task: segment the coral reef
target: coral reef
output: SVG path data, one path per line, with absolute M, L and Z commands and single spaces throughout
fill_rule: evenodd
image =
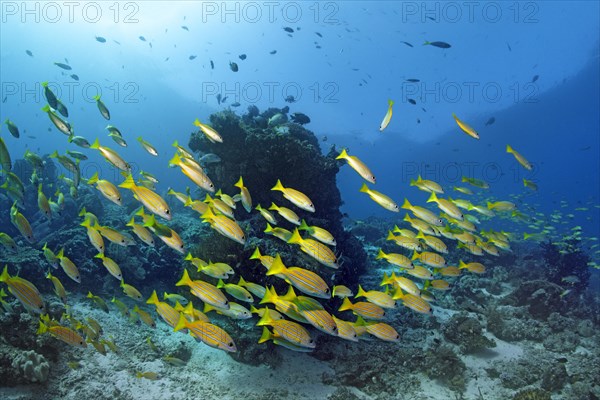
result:
M 526 389 L 519 392 L 513 397 L 513 400 L 551 400 L 551 397 L 549 393 L 542 389 L 534 388 Z
M 542 243 L 541 245 L 543 258 L 545 262 L 547 280 L 561 286 L 566 286 L 573 290 L 580 292 L 586 289 L 591 275 L 591 271 L 587 264 L 590 260 L 589 256 L 580 249 L 580 240 L 574 238 L 565 240 L 565 248 L 561 249 L 558 245 L 550 242 Z
M 284 123 L 288 133 L 282 133 L 278 130 L 262 123 L 277 113 L 285 114 L 285 110 L 270 109 L 259 115 L 257 108 L 253 107 L 241 118 L 231 111 L 224 111 L 210 116 L 211 125 L 224 137 L 224 143 L 212 143 L 200 132 L 192 133 L 189 144 L 190 149 L 197 152 L 218 154 L 222 162 L 206 166 L 206 170 L 216 186 L 232 196 L 239 191 L 234 185 L 241 175 L 251 193 L 254 205 L 259 204 L 266 208 L 273 202 L 286 205 L 280 195 L 270 191 L 279 178 L 285 185 L 297 189 L 309 196 L 315 205 L 315 213 L 300 216 L 307 218 L 309 223 L 320 226 L 330 231 L 337 241 L 336 252 L 342 255 L 343 266 L 335 275 L 335 282 L 355 283 L 368 266 L 368 262 L 362 247 L 354 235 L 344 230 L 341 222 L 342 216 L 339 210 L 342 203 L 340 193 L 336 185 L 336 175 L 339 169 L 338 163 L 335 159 L 337 152 L 332 149 L 327 156 L 323 156 L 317 139 L 314 134 L 298 124 Z M 247 220 L 251 226 L 247 228 L 260 238 L 264 237 L 265 221 L 254 213 L 249 214 L 239 207 L 235 218 L 241 221 Z M 315 271 L 320 267 L 312 260 L 300 259 L 299 250 L 289 251 L 294 257 L 286 262 L 311 266 Z M 198 255 L 209 253 L 210 249 L 206 247 L 194 249 Z M 285 226 L 291 230 L 293 226 Z
M 464 312 L 460 312 L 452 316 L 450 320 L 442 327 L 442 331 L 446 340 L 458 345 L 463 353 L 471 353 L 496 346 L 495 342 L 483 335 L 483 327 L 478 319 Z
M 35 352 L 33 349 L 28 351 L 24 351 L 13 358 L 12 367 L 21 374 L 25 381 L 30 382 L 44 382 L 47 380 L 49 372 L 49 365 L 44 356 Z

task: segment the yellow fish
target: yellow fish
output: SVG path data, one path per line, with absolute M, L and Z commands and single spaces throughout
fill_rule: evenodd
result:
M 94 257 L 102 260 L 103 264 L 106 268 L 110 274 L 120 281 L 121 279 L 122 281 L 122 273 L 119 266 L 118 265 L 115 261 L 101 253 L 98 254 Z
M 52 212 L 47 198 L 45 195 L 42 190 L 42 184 L 41 182 L 38 186 L 38 206 L 40 210 L 46 217 L 50 220 L 52 216 Z
M 376 184 L 376 178 L 370 170 L 358 157 L 354 156 L 349 156 L 344 148 L 341 153 L 335 159 L 342 159 L 347 161 L 348 165 L 352 168 L 364 179 L 371 183 Z
M 121 284 L 119 285 L 123 288 L 123 292 L 129 297 L 137 301 L 142 301 L 142 294 L 133 286 L 125 283 L 123 279 L 121 279 Z
M 478 134 L 472 127 L 467 124 L 463 122 L 453 113 L 452 115 L 456 122 L 460 128 L 462 130 L 467 134 L 472 137 L 476 139 L 480 138 Z
M 219 327 L 209 323 L 198 320 L 199 321 L 189 322 L 182 314 L 174 330 L 174 331 L 178 331 L 184 328 L 188 329 L 190 334 L 209 346 L 230 352 L 236 352 L 237 350 L 235 343 L 228 333 Z
M 154 156 L 158 156 L 158 152 L 157 152 L 156 148 L 146 141 L 141 137 L 141 136 L 137 138 L 138 142 L 140 142 L 141 146 L 150 154 Z
M 56 256 L 59 260 L 62 268 L 65 273 L 73 280 L 78 283 L 81 283 L 80 274 L 76 266 L 68 257 L 64 256 L 64 248 L 61 248 L 59 252 Z
M 361 188 L 360 187 L 360 192 L 367 193 L 371 199 L 381 206 L 391 211 L 395 212 L 399 212 L 399 208 L 397 204 L 389 197 L 377 191 L 368 188 L 364 182 Z
M 390 342 L 399 342 L 400 336 L 396 330 L 388 324 L 381 322 L 365 322 L 360 316 L 357 320 L 356 325 L 361 325 L 366 327 L 366 331 L 370 334 L 382 340 Z
M 434 191 L 426 202 L 436 202 L 439 208 L 447 214 L 456 219 L 462 221 L 464 216 L 457 206 L 448 200 L 442 198 L 438 198 Z
M 528 180 L 524 178 L 523 179 L 524 187 L 526 187 L 532 190 L 537 191 L 538 189 L 538 187 L 536 183 L 532 181 Z
M 394 101 L 390 100 L 388 100 L 388 109 L 380 125 L 379 130 L 381 132 L 383 132 L 386 128 L 390 122 L 392 117 L 392 107 L 394 103 Z
M 99 145 L 99 140 L 97 137 L 94 143 L 89 147 L 92 149 L 97 149 L 104 158 L 111 164 L 117 168 L 123 171 L 127 172 L 131 169 L 129 164 L 115 151 L 107 147 Z
M 507 145 L 506 150 L 506 152 L 512 154 L 515 158 L 524 168 L 528 170 L 532 170 L 533 168 L 529 161 L 519 153 L 513 149 L 510 145 Z
M 416 217 L 421 219 L 432 225 L 437 226 L 444 226 L 443 220 L 431 211 L 425 208 L 418 206 L 414 206 L 405 198 L 404 202 L 401 208 L 411 210 Z
M 275 334 L 292 343 L 298 346 L 310 348 L 314 348 L 316 345 L 315 341 L 311 338 L 310 333 L 302 326 L 294 322 L 286 320 L 275 320 L 270 316 L 270 312 L 267 308 L 264 314 L 256 325 L 261 326 L 268 325 L 273 328 Z
M 197 185 L 201 188 L 206 190 L 210 192 L 214 192 L 214 185 L 210 179 L 202 169 L 194 164 L 190 163 L 186 158 L 182 158 L 177 154 L 175 154 L 168 164 L 172 165 L 176 165 L 180 167 L 182 172 L 191 180 Z
M 122 205 L 121 199 L 121 195 L 119 191 L 115 185 L 110 182 L 106 180 L 99 180 L 97 171 L 91 178 L 86 181 L 90 185 L 96 184 L 97 190 L 106 198 L 116 204 L 120 206 Z
M 137 313 L 142 321 L 148 326 L 152 328 L 156 328 L 156 324 L 154 320 L 150 315 L 150 314 L 145 311 L 141 309 L 136 305 L 135 305 L 132 311 L 133 312 Z
M 46 276 L 47 279 L 51 280 L 52 284 L 53 282 L 54 290 L 55 294 L 60 298 L 64 305 L 67 301 L 67 296 L 66 291 L 60 280 L 56 277 L 52 275 L 49 270 Z
M 395 302 L 390 295 L 384 292 L 374 291 L 375 290 L 366 291 L 362 288 L 360 284 L 359 284 L 357 293 L 355 298 L 361 297 L 365 297 L 368 301 L 379 306 L 383 308 L 395 308 Z
M 274 216 L 271 212 L 263 208 L 262 208 L 260 204 L 259 203 L 256 207 L 256 211 L 257 209 L 263 217 L 264 218 L 266 219 L 268 223 L 270 223 L 274 225 L 277 225 L 277 221 Z
M 231 239 L 243 245 L 245 244 L 245 234 L 235 220 L 229 218 L 223 215 L 216 215 L 209 209 L 201 216 L 205 222 L 209 222 L 210 226 L 222 235 Z
M 24 215 L 19 212 L 16 205 L 16 201 L 11 208 L 10 213 L 10 218 L 12 223 L 19 231 L 25 238 L 28 242 L 33 243 L 35 242 L 35 237 L 34 239 L 33 231 L 30 224 Z
M 269 210 L 273 210 L 279 212 L 277 213 L 291 223 L 297 225 L 301 225 L 300 218 L 295 212 L 288 208 L 280 206 L 278 206 L 274 203 L 273 202 L 269 208 Z
M 299 267 L 286 267 L 283 263 L 279 254 L 277 254 L 274 260 L 266 273 L 267 276 L 279 274 L 283 276 L 286 281 L 301 291 L 309 295 L 321 298 L 328 299 L 331 297 L 331 292 L 325 281 L 320 276 L 313 272 Z
M 5 283 L 8 287 L 9 292 L 15 296 L 28 311 L 38 313 L 42 313 L 45 309 L 44 303 L 38 289 L 30 282 L 22 278 L 15 276 L 11 277 L 8 273 L 8 268 L 6 264 L 0 277 L 0 282 Z
M 377 305 L 369 302 L 363 302 L 351 303 L 349 299 L 345 297 L 342 304 L 338 310 L 340 311 L 351 310 L 355 314 L 367 319 L 380 320 L 384 318 L 385 314 L 384 309 Z
M 153 238 L 150 232 L 142 225 L 136 223 L 133 216 L 130 221 L 125 225 L 131 227 L 133 232 L 138 238 L 150 246 L 155 248 L 155 243 Z
M 350 297 L 354 295 L 352 291 L 347 287 L 343 285 L 337 285 L 333 287 L 332 291 L 332 295 L 335 297 L 343 298 L 348 297 Z
M 46 325 L 41 319 L 39 322 L 39 328 L 37 332 L 38 335 L 46 333 L 50 334 L 56 338 L 70 345 L 83 348 L 87 347 L 85 340 L 75 331 L 69 328 L 60 325 L 50 326 Z
M 207 125 L 202 123 L 197 119 L 196 119 L 193 124 L 199 128 L 206 136 L 209 140 L 210 141 L 214 143 L 218 142 L 222 144 L 223 140 L 220 134 L 215 130 L 211 127 Z
M 288 230 L 283 228 L 277 227 L 273 228 L 268 222 L 267 226 L 264 232 L 268 234 L 276 237 L 286 242 L 291 238 L 292 234 L 293 233 Z
M 119 187 L 129 189 L 134 193 L 134 197 L 142 203 L 147 208 L 155 214 L 160 216 L 168 220 L 172 219 L 170 208 L 162 197 L 151 190 L 144 187 L 136 185 L 131 174 L 129 174 L 124 182 L 119 185 Z
M 297 229 L 302 230 L 308 231 L 309 235 L 323 243 L 333 246 L 336 246 L 336 241 L 332 234 L 323 228 L 316 226 L 310 226 L 302 219 L 301 224 Z
M 473 262 L 466 264 L 461 260 L 459 262 L 459 269 L 465 269 L 472 273 L 481 274 L 485 273 L 485 269 L 486 270 L 484 265 L 480 263 Z
M 310 212 L 315 212 L 315 208 L 310 198 L 303 193 L 295 189 L 289 188 L 285 188 L 282 184 L 280 180 L 278 179 L 275 186 L 270 190 L 275 191 L 279 191 L 283 193 L 283 196 L 295 205 L 300 208 Z
M 429 180 L 423 180 L 421 176 L 419 174 L 418 177 L 416 181 L 412 179 L 411 178 L 410 185 L 411 186 L 415 186 L 419 188 L 421 190 L 428 192 L 435 192 L 438 194 L 443 194 L 444 192 L 443 188 L 436 182 Z
M 339 266 L 334 252 L 322 243 L 311 239 L 305 239 L 300 236 L 298 229 L 295 229 L 291 237 L 287 242 L 291 244 L 299 244 L 301 251 L 302 251 L 327 267 L 337 269 Z
M 398 266 L 402 268 L 409 269 L 415 268 L 410 259 L 403 255 L 398 253 L 386 253 L 380 248 L 378 254 L 375 259 L 384 259 L 390 263 L 390 264 Z
M 244 186 L 243 180 L 241 176 L 238 181 L 234 186 L 238 187 L 240 190 L 240 195 L 243 207 L 244 207 L 247 212 L 250 212 L 252 208 L 252 199 L 249 191 L 246 186 Z
M 80 225 L 86 228 L 87 234 L 89 239 L 91 243 L 94 247 L 99 253 L 104 253 L 105 246 L 103 238 L 101 234 L 95 229 L 91 225 L 91 219 L 85 219 Z
M 186 269 L 185 269 L 182 277 L 176 284 L 176 286 L 189 286 L 192 294 L 200 299 L 204 302 L 223 309 L 229 309 L 229 302 L 223 293 L 216 287 L 210 283 L 199 280 L 192 281 Z

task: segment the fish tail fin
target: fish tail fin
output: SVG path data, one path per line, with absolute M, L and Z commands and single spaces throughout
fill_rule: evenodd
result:
M 203 311 L 205 313 L 207 313 L 211 311 L 216 311 L 216 308 L 213 306 L 207 303 L 205 303 Z
M 171 159 L 169 162 L 169 166 L 176 165 L 180 165 L 181 163 L 181 159 L 179 155 L 180 154 L 175 154 Z
M 279 254 L 277 254 L 274 260 L 266 273 L 267 276 L 285 273 L 286 269 L 285 265 L 283 263 Z
M 10 280 L 10 276 L 8 273 L 8 267 L 9 266 L 5 265 L 1 275 L 0 276 L 0 282 L 7 282 L 9 278 Z
M 409 222 L 410 223 L 412 219 L 410 217 L 408 214 L 405 214 L 405 218 L 404 216 L 403 221 Z
M 274 230 L 272 226 L 267 222 L 267 226 L 264 232 L 265 233 L 270 233 L 274 231 L 272 230 Z
M 430 45 L 431 43 L 432 42 L 426 41 L 422 44 L 425 45 Z
M 279 208 L 273 201 L 271 205 L 268 209 L 268 210 L 272 210 L 277 211 Z
M 385 259 L 386 254 L 384 253 L 382 249 L 379 249 L 378 254 L 377 253 L 376 259 Z
M 340 154 L 336 157 L 336 161 L 338 159 L 347 159 L 349 157 L 347 153 L 345 147 Z
M 343 301 L 341 306 L 339 307 L 338 311 L 352 310 L 353 305 L 347 297 L 343 299 Z
M 152 294 L 148 300 L 145 302 L 148 304 L 152 304 L 157 305 L 159 304 L 159 300 L 155 289 Z
M 175 333 L 176 332 L 180 330 L 185 328 L 187 323 L 188 323 L 186 318 L 185 318 L 183 314 L 180 314 L 179 319 L 177 323 L 174 328 Z
M 412 258 L 411 256 L 411 261 L 418 259 L 419 259 L 421 258 L 421 254 L 415 251 L 413 254 Z
M 355 298 L 362 297 L 366 297 L 366 292 L 359 283 L 357 294 L 353 297 Z
M 486 204 L 487 204 L 487 208 L 489 209 L 493 209 L 493 204 L 491 202 L 487 201 Z
M 243 181 L 243 179 L 241 175 L 239 179 L 234 185 L 234 186 L 240 188 L 240 189 L 244 186 Z
M 459 260 L 459 269 L 463 269 L 466 268 L 466 264 L 461 260 Z
M 380 286 L 388 285 L 392 283 L 392 281 L 391 277 L 388 276 L 387 273 L 384 272 L 384 275 L 381 282 Z
M 388 236 L 387 234 L 386 240 L 394 240 L 395 238 L 395 237 L 392 231 L 388 231 Z
M 411 203 L 409 202 L 407 198 L 405 198 L 404 201 L 403 205 L 400 207 L 404 209 L 409 209 L 409 211 L 412 207 Z
M 256 325 L 258 326 L 271 325 L 274 321 L 270 315 L 269 308 L 265 308 L 265 311 L 263 315 L 257 323 Z
M 262 343 L 266 342 L 272 338 L 272 334 L 266 326 L 263 326 L 263 330 L 261 336 L 258 341 L 259 344 Z
M 36 334 L 40 335 L 46 333 L 48 330 L 48 326 L 40 319 L 39 323 L 39 327 L 36 333 Z
M 506 152 L 509 153 L 513 153 L 514 150 L 513 149 L 510 145 L 507 144 L 506 148 Z
M 225 287 L 225 285 L 222 279 L 219 279 L 217 284 L 216 287 L 220 289 Z
M 305 230 L 309 231 L 310 229 L 310 227 L 309 227 L 304 219 L 302 219 L 301 222 L 300 226 L 297 228 L 300 230 Z
M 98 182 L 99 179 L 98 172 L 95 172 L 93 176 L 86 181 L 89 185 L 92 185 Z
M 422 231 L 418 231 L 420 232 L 414 237 L 420 239 L 425 239 L 425 236 Z
M 367 185 L 364 183 L 363 183 L 360 189 L 359 190 L 359 191 L 364 193 L 368 193 L 369 189 Z
M 289 240 L 288 239 L 287 243 L 292 244 L 300 244 L 303 240 L 299 233 L 298 229 L 296 228 L 293 233 Z
M 259 303 L 259 304 L 274 303 L 274 302 L 277 298 L 277 294 L 275 292 L 274 294 L 274 289 L 268 288 L 267 288 L 265 292 L 265 294 Z
M 129 173 L 126 177 L 125 181 L 120 184 L 119 187 L 125 188 L 128 189 L 132 189 L 136 187 L 136 186 L 135 182 L 131 173 Z
M 261 254 L 259 249 L 257 246 L 256 248 L 252 254 L 249 259 L 259 259 L 261 258 Z M 266 224 L 270 226 L 267 229 L 271 226 L 268 223 Z
M 271 190 L 274 191 L 284 191 L 284 188 L 280 180 L 278 179 L 275 185 Z
M 188 285 L 192 282 L 189 276 L 187 269 L 184 269 L 184 271 L 182 277 L 176 284 L 176 286 L 181 286 Z
M 98 149 L 100 146 L 99 142 L 99 138 L 96 138 L 95 140 L 90 146 L 91 149 Z
M 243 287 L 247 285 L 247 283 L 243 278 L 241 275 L 239 281 L 237 285 Z
M 427 203 L 432 202 L 437 202 L 438 200 L 438 198 L 435 192 L 432 192 L 428 200 L 427 199 Z

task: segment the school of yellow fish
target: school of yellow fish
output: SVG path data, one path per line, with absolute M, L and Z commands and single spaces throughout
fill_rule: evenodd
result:
M 134 236 L 113 227 L 102 225 L 97 217 L 83 208 L 79 214 L 90 244 L 99 253 L 95 256 L 122 289 L 124 295 L 137 302 L 132 310 L 121 300 L 115 297 L 110 301 L 124 317 L 134 322 L 140 320 L 151 328 L 156 326 L 153 315 L 140 307 L 146 297 L 138 289 L 128 283 L 118 264 L 106 254 L 106 240 L 120 246 L 133 245 L 135 236 L 147 246 L 155 246 L 156 237 L 181 255 L 186 265 L 174 287 L 184 287 L 205 306 L 201 312 L 186 296 L 164 293 L 161 300 L 155 290 L 146 301 L 173 331 L 182 331 L 209 346 L 230 352 L 237 351 L 233 338 L 208 317 L 210 311 L 235 319 L 249 319 L 256 313 L 262 332 L 259 343 L 269 341 L 294 351 L 309 352 L 316 347 L 310 326 L 329 335 L 355 342 L 370 335 L 385 341 L 394 342 L 401 340 L 398 332 L 385 322 L 386 310 L 402 306 L 418 313 L 430 314 L 436 293 L 450 291 L 452 279 L 464 272 L 483 274 L 487 269 L 481 262 L 460 260 L 458 265 L 449 265 L 443 256 L 449 252 L 447 243 L 452 243 L 472 256 L 499 255 L 501 251 L 510 251 L 511 233 L 491 230 L 478 232 L 479 214 L 487 219 L 504 212 L 515 216 L 516 205 L 508 201 L 489 202 L 485 205 L 472 204 L 469 200 L 446 198 L 444 188 L 436 182 L 419 177 L 409 184 L 431 194 L 426 203 L 435 203 L 437 211 L 413 204 L 406 198 L 401 206 L 388 196 L 363 184 L 360 190 L 382 207 L 393 212 L 407 211 L 402 221 L 388 231 L 387 240 L 397 246 L 398 252 L 385 253 L 381 248 L 376 257 L 390 264 L 381 281 L 382 290 L 359 286 L 355 295 L 348 287 L 340 285 L 330 288 L 319 273 L 297 266 L 288 266 L 279 254 L 263 254 L 257 247 L 250 258 L 263 265 L 265 275 L 284 280 L 290 286 L 285 294 L 244 279 L 243 267 L 234 268 L 226 263 L 207 261 L 188 253 L 179 234 L 160 220 L 171 221 L 172 213 L 166 201 L 153 190 L 157 179 L 143 170 L 137 183 L 131 174 L 129 163 L 116 151 L 95 140 L 91 145 L 84 138 L 74 136 L 69 124 L 48 107 L 44 107 L 51 121 L 72 142 L 98 151 L 107 162 L 122 171 L 124 181 L 117 185 L 96 175 L 82 181 L 98 190 L 105 199 L 119 206 L 123 204 L 122 189 L 128 189 L 141 206 L 127 224 Z M 242 177 L 235 185 L 240 193 L 228 194 L 218 190 L 191 152 L 175 142 L 176 151 L 168 164 L 176 167 L 197 186 L 207 192 L 205 200 L 194 199 L 188 194 L 169 190 L 168 194 L 199 214 L 200 219 L 221 235 L 244 246 L 248 237 L 235 219 L 236 206 L 241 203 L 246 212 L 258 211 L 266 221 L 265 233 L 298 248 L 320 264 L 324 274 L 341 267 L 334 250 L 337 241 L 328 231 L 307 221 L 319 206 L 306 195 L 278 180 L 272 188 L 275 200 L 268 208 L 253 204 L 251 194 Z M 85 279 L 63 248 L 56 253 L 45 244 L 40 248 L 51 268 L 46 275 L 66 311 L 60 320 L 53 320 L 46 313 L 44 297 L 36 287 L 22 276 L 10 275 L 10 265 L 3 268 L 0 280 L 28 312 L 39 315 L 39 334 L 48 334 L 73 346 L 84 347 L 90 344 L 101 354 L 117 348 L 113 342 L 102 337 L 103 331 L 99 323 L 91 318 L 81 321 L 70 315 L 68 295 L 59 277 L 62 273 L 77 283 Z M 14 202 L 10 210 L 10 220 L 26 241 L 36 246 L 35 232 L 23 213 L 25 185 L 11 170 L 12 162 L 4 140 L 0 138 L 0 159 L 5 182 L 1 187 Z M 37 189 L 39 210 L 50 220 L 64 205 L 64 194 L 59 191 L 48 198 L 37 178 L 37 171 L 44 167 L 38 154 L 27 151 L 24 158 L 35 167 L 30 181 Z M 73 174 L 73 179 L 62 177 L 74 199 L 81 179 L 79 164 L 85 156 L 77 152 L 68 153 L 77 160 L 55 152 L 52 156 Z M 337 158 L 344 161 L 368 183 L 376 184 L 375 176 L 363 162 L 343 149 Z M 213 143 L 222 143 L 228 138 L 197 119 L 193 124 Z M 349 311 L 357 317 L 351 321 L 348 313 L 333 315 L 320 303 L 335 297 L 343 299 L 338 312 Z M 15 252 L 19 247 L 11 236 L 1 232 L 0 244 Z M 109 310 L 107 301 L 89 291 L 86 298 L 105 311 Z M 110 125 L 106 128 L 115 142 L 125 148 L 126 143 L 118 129 Z M 462 181 L 477 189 L 486 190 L 490 186 L 482 180 L 464 177 Z M 531 163 L 508 145 L 507 149 L 525 169 L 531 169 Z M 454 115 L 457 124 L 468 135 L 479 139 L 477 132 Z M 138 141 L 151 156 L 157 156 L 159 151 L 139 136 Z M 389 101 L 388 111 L 380 127 L 382 132 L 390 123 L 393 102 Z M 97 105 L 104 119 L 110 119 L 108 108 L 97 98 Z M 138 378 L 157 379 L 155 372 L 138 372 Z M 468 196 L 474 193 L 469 187 L 453 187 L 456 191 Z M 3 299 L 7 294 L 2 288 L 0 302 L 7 311 L 13 308 Z M 191 279 L 188 267 L 194 267 L 197 273 L 207 278 Z M 525 181 L 525 187 L 536 190 L 535 182 Z M 292 230 L 279 226 L 280 216 Z M 233 274 L 240 276 L 237 283 L 228 281 Z M 212 285 L 208 278 L 219 281 Z M 174 358 L 166 362 L 179 362 Z

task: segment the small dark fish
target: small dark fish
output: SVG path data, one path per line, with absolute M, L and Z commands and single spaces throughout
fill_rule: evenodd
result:
M 417 123 L 420 124 L 421 122 L 419 118 L 417 118 Z M 439 144 L 439 143 L 438 142 L 438 144 Z
M 485 126 L 487 126 L 492 125 L 495 121 L 495 117 L 490 117 L 486 123 L 485 122 Z
M 6 103 L 7 99 L 7 97 L 6 95 L 3 99 L 2 103 Z
M 194 55 L 190 55 L 189 58 L 189 60 L 193 60 L 198 56 Z
M 531 82 L 532 83 L 536 82 L 539 78 L 539 75 L 534 75 Z
M 353 71 L 359 71 L 359 68 L 352 68 Z
M 210 61 L 211 69 L 214 69 L 214 63 L 211 59 Z
M 230 105 L 233 107 L 239 107 L 241 104 L 239 102 L 235 102 Z
M 446 49 L 451 47 L 451 45 L 445 42 L 437 41 L 431 42 L 427 41 L 423 44 L 425 45 L 429 45 L 440 48 Z
M 6 118 L 5 123 L 7 126 L 9 131 L 15 138 L 19 138 L 20 136 L 19 130 L 17 126 L 11 121 L 8 118 L 7 120 Z
M 69 65 L 57 62 L 56 62 L 53 64 L 65 70 L 69 70 L 73 69 Z
M 234 72 L 238 72 L 238 68 L 239 70 L 237 63 L 233 62 L 230 62 L 229 65 L 230 65 L 230 69 Z
M 556 362 L 557 361 L 560 363 L 565 363 L 569 360 L 565 357 L 559 357 L 561 358 L 557 358 Z
M 412 47 L 410 48 L 414 47 L 413 45 L 405 41 L 402 41 L 400 42 L 408 46 L 408 47 Z
M 220 93 L 216 95 L 216 99 L 217 99 L 219 106 L 221 103 L 221 101 L 222 97 Z
M 431 16 L 427 16 L 427 18 L 435 22 L 436 20 L 432 17 Z
M 147 39 L 143 36 L 139 36 L 139 38 L 140 40 L 145 42 L 146 40 Z
M 588 146 L 578 149 L 581 151 L 585 151 L 590 149 L 591 147 L 592 146 Z
M 166 57 L 164 61 L 165 62 L 169 60 L 170 58 L 171 57 Z
M 78 75 L 74 74 L 70 75 L 70 77 L 76 81 L 79 81 L 79 79 Z
M 319 45 L 315 46 L 317 49 L 321 49 L 322 47 Z
M 511 47 L 507 41 L 506 44 L 508 48 L 509 51 L 512 51 Z
M 181 28 L 187 31 L 189 31 L 188 27 L 186 26 L 181 26 Z
M 292 122 L 302 125 L 309 123 L 311 122 L 310 118 L 306 115 L 302 113 L 295 113 L 291 115 L 291 118 Z
M 245 54 L 241 54 L 240 56 L 239 54 L 239 59 L 241 60 L 245 60 L 247 57 L 247 55 Z
M 273 50 L 269 53 L 271 54 L 272 54 L 272 55 L 277 53 L 277 50 Z
M 427 110 L 423 107 L 422 106 L 422 111 L 425 112 L 427 112 Z
M 30 56 L 31 57 L 33 57 L 33 55 L 31 51 L 30 50 L 26 50 L 26 54 Z
M 414 99 L 410 98 L 407 99 L 410 104 L 416 105 L 416 101 Z
M 121 45 L 121 43 L 115 40 L 112 41 L 118 45 Z
M 150 42 L 148 42 L 150 48 L 152 48 L 152 43 Z
M 315 32 L 316 35 L 322 38 L 323 37 L 322 34 L 318 33 L 320 32 Z
M 294 31 L 295 30 L 290 27 L 284 27 L 283 30 L 289 33 L 293 33 Z
M 37 137 L 32 135 L 28 135 L 27 137 L 31 139 L 37 139 Z
M 226 102 L 228 97 L 226 96 L 222 98 L 221 103 L 225 103 Z
M 96 41 L 97 41 L 101 43 L 105 43 L 106 41 L 106 39 L 105 38 L 100 36 L 97 36 L 95 37 Z
M 410 79 L 406 79 L 406 82 L 417 83 L 415 82 L 420 82 L 420 80 L 419 79 L 411 78 Z

